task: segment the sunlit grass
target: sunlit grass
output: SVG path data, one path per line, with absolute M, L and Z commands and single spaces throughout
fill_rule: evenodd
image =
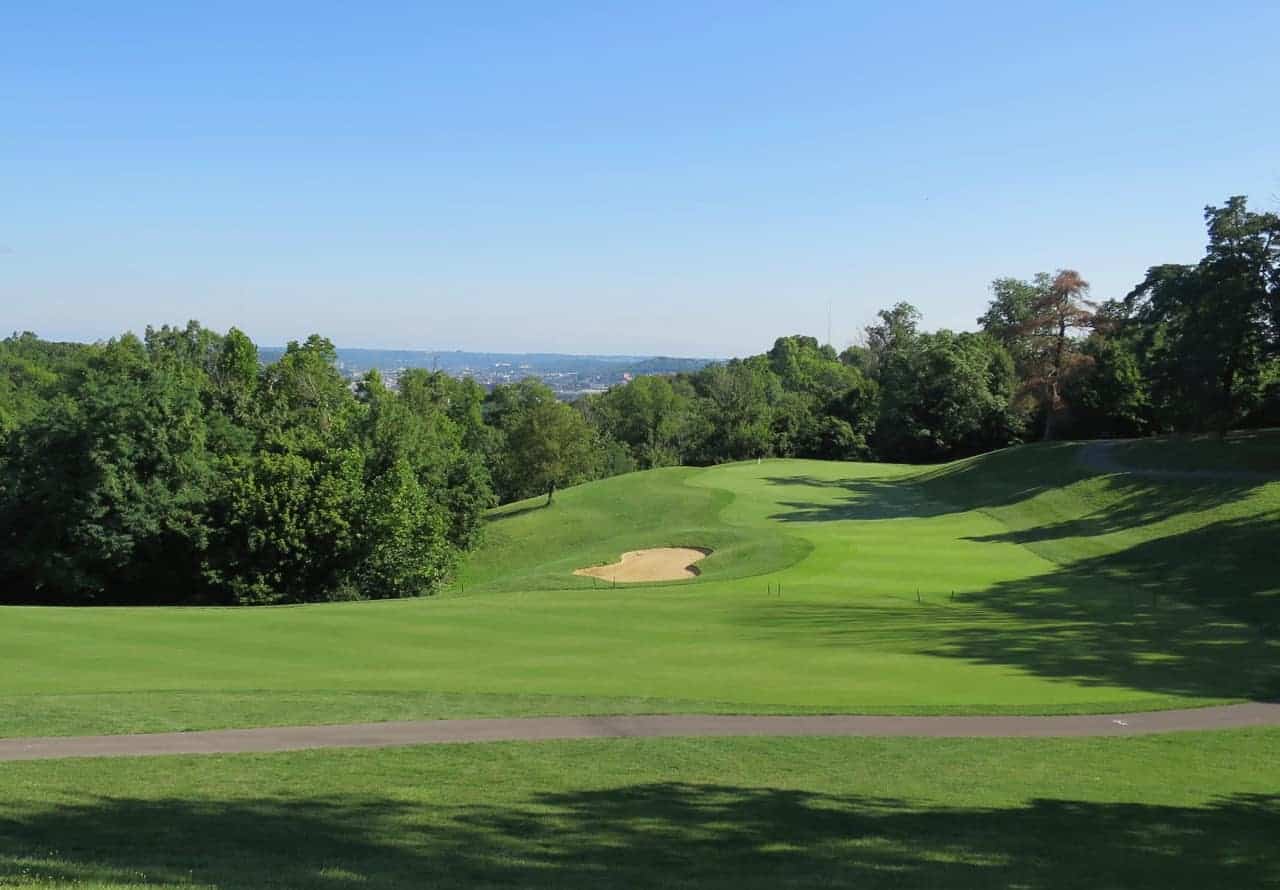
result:
M 1088 473 L 1075 461 L 1077 445 L 1023 447 L 937 468 L 782 460 L 632 474 L 563 491 L 551 508 L 534 501 L 502 509 L 455 589 L 438 599 L 265 609 L 6 609 L 0 613 L 0 734 L 60 734 L 505 714 L 715 712 L 1059 713 L 1186 706 L 1273 693 L 1279 661 L 1280 574 L 1273 571 L 1280 485 L 1233 481 L 1176 482 Z M 613 587 L 571 573 L 631 549 L 665 545 L 712 547 L 697 580 Z

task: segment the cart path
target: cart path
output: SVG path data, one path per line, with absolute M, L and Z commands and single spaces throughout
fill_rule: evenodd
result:
M 85 757 L 110 757 L 277 752 L 327 748 L 370 748 L 434 744 L 624 738 L 794 736 L 1043 737 L 1120 736 L 1280 725 L 1280 703 L 1253 702 L 1193 709 L 1120 714 L 1056 716 L 887 716 L 859 715 L 783 716 L 717 715 L 666 715 L 463 719 L 283 727 L 124 735 L 0 739 L 0 761 Z

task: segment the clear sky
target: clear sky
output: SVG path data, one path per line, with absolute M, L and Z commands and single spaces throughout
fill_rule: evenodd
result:
M 1093 283 L 1096 298 L 1122 296 L 1152 263 L 1196 260 L 1203 244 L 1202 206 L 1242 192 L 1262 207 L 1280 204 L 1280 2 L 1122 3 L 489 2 L 437 3 L 121 2 L 75 4 L 52 1 L 7 4 L 0 22 L 0 328 L 87 340 L 194 317 L 220 330 L 235 323 L 264 345 L 319 332 L 346 346 L 730 355 L 761 351 L 780 333 L 825 334 L 828 300 L 839 347 L 881 307 L 906 298 L 924 310 L 926 327 L 973 328 L 991 278 L 1075 266 Z

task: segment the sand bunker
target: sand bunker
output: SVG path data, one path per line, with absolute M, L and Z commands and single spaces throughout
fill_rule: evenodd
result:
M 711 550 L 699 548 L 656 548 L 625 552 L 618 562 L 609 565 L 581 568 L 574 571 L 575 575 L 592 576 L 608 581 L 627 582 L 677 580 L 696 577 L 700 571 L 693 565 L 710 554 Z

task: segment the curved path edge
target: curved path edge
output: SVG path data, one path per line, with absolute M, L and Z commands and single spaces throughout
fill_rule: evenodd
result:
M 87 757 L 114 757 L 281 752 L 326 748 L 366 748 L 507 741 L 687 737 L 844 736 L 983 737 L 1069 737 L 1120 736 L 1280 725 L 1280 703 L 1257 702 L 1195 709 L 1120 714 L 1053 716 L 887 716 L 859 715 L 783 716 L 718 715 L 664 715 L 461 719 L 240 729 L 125 735 L 0 739 L 0 761 Z

